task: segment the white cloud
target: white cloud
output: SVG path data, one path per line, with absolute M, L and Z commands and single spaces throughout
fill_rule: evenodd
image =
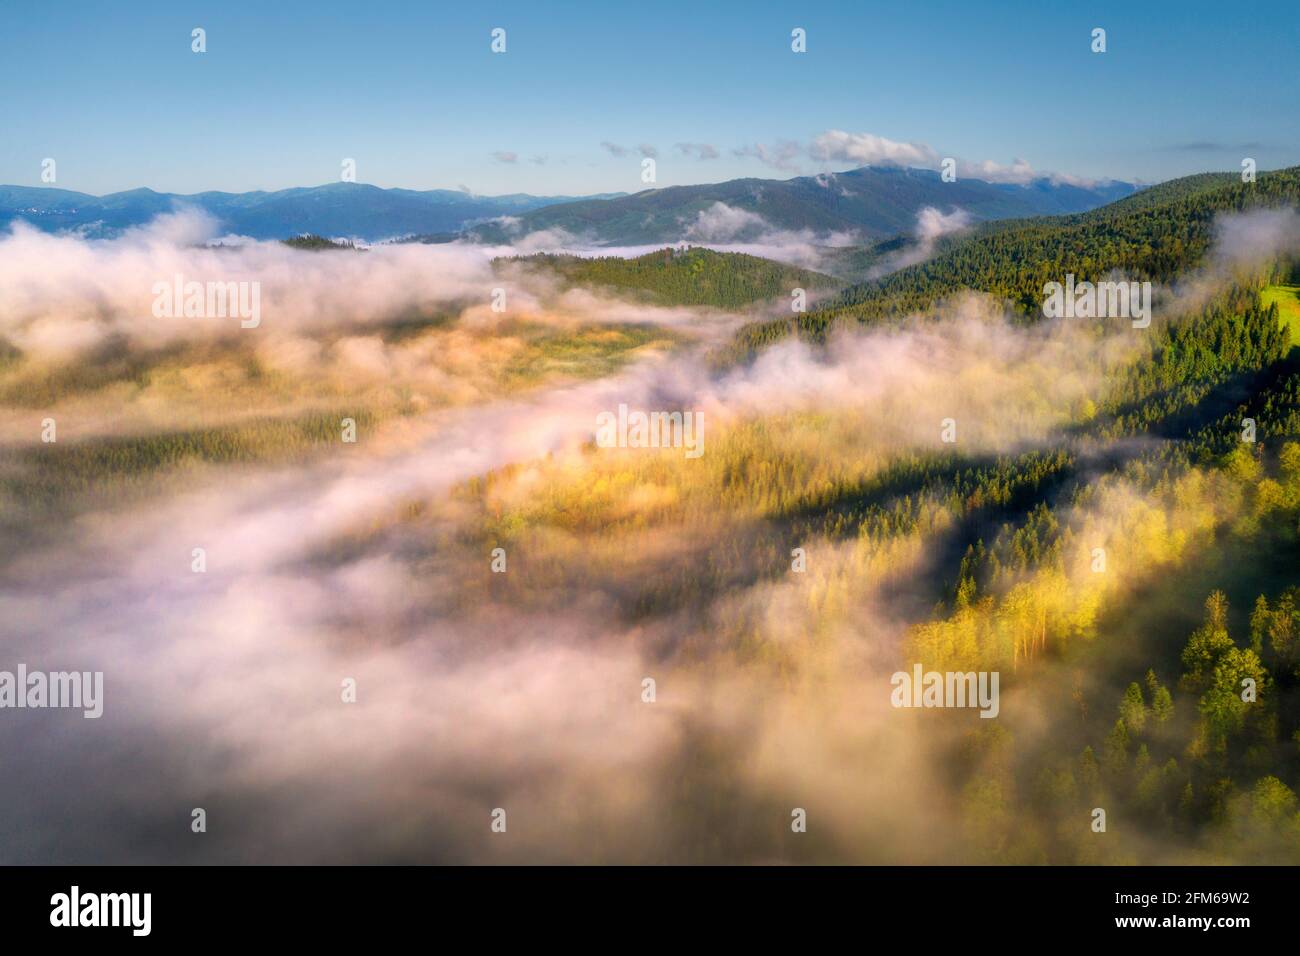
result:
M 974 162 L 963 161 L 958 164 L 958 175 L 962 178 L 977 179 L 994 183 L 1025 184 L 1040 176 L 1025 160 L 1017 158 L 1008 166 L 989 160 Z
M 798 171 L 799 167 L 795 160 L 802 154 L 803 150 L 799 143 L 792 141 L 780 141 L 775 145 L 757 144 L 740 147 L 733 150 L 733 156 L 754 158 L 773 168 L 785 171 Z
M 813 158 L 824 161 L 842 161 L 866 165 L 934 166 L 940 157 L 933 148 L 923 143 L 904 143 L 867 133 L 850 133 L 840 130 L 828 130 L 817 137 L 808 151 Z
M 552 252 L 566 249 L 581 242 L 579 238 L 561 227 L 533 231 L 513 242 L 514 249 L 520 254 L 527 255 L 539 252 Z
M 933 207 L 924 207 L 917 215 L 916 237 L 923 243 L 932 243 L 941 236 L 968 228 L 971 222 L 971 216 L 965 210 L 958 208 L 946 214 Z
M 807 151 L 813 159 L 825 162 L 852 163 L 856 165 L 888 165 L 936 168 L 941 160 L 941 154 L 927 143 L 896 141 L 869 133 L 854 133 L 832 129 L 818 135 Z M 1017 158 L 1007 165 L 990 160 L 971 161 L 958 158 L 957 166 L 959 178 L 976 179 L 990 183 L 1023 185 L 1041 179 L 1046 179 L 1057 185 L 1064 184 L 1088 188 L 1105 181 L 1063 173 L 1036 170 L 1025 159 Z
M 924 261 L 933 255 L 935 243 L 944 235 L 959 232 L 969 228 L 973 218 L 964 209 L 956 208 L 947 214 L 934 207 L 924 207 L 918 212 L 914 235 L 917 242 L 885 257 L 870 270 L 869 277 L 875 278 Z
M 715 202 L 712 206 L 699 212 L 695 220 L 686 230 L 686 238 L 705 241 L 720 242 L 735 240 L 746 234 L 752 235 L 758 231 L 767 231 L 769 226 L 762 216 L 749 211 L 732 207 L 720 202 Z

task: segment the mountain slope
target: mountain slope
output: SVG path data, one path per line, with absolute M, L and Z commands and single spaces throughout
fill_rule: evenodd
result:
M 818 339 L 840 319 L 870 321 L 924 311 L 940 300 L 967 289 L 988 293 L 1010 303 L 1026 315 L 1038 314 L 1044 284 L 1074 274 L 1079 281 L 1102 279 L 1114 269 L 1129 279 L 1166 282 L 1200 263 L 1214 239 L 1215 217 L 1220 213 L 1300 204 L 1300 167 L 1259 174 L 1257 183 L 1242 183 L 1239 176 L 1200 175 L 1165 183 L 1130 198 L 1082 214 L 987 224 L 970 234 L 941 241 L 933 258 L 878 279 L 849 287 L 819 310 L 798 317 L 799 331 Z M 742 328 L 737 343 L 742 354 L 791 333 L 789 321 Z
M 558 204 L 524 214 L 514 222 L 482 224 L 471 232 L 484 241 L 503 242 L 517 236 L 541 230 L 562 230 L 583 242 L 594 244 L 649 244 L 687 239 L 701 241 L 744 241 L 770 229 L 825 233 L 852 233 L 871 240 L 914 231 L 918 211 L 929 205 L 946 211 L 959 207 L 978 220 L 986 220 L 1083 211 L 1131 194 L 1135 187 L 1121 182 L 1088 188 L 1039 180 L 1026 185 L 993 184 L 969 178 L 946 184 L 934 171 L 891 167 L 864 167 L 846 172 L 785 180 L 741 179 L 721 183 L 653 189 L 614 199 Z M 728 208 L 720 213 L 718 202 Z

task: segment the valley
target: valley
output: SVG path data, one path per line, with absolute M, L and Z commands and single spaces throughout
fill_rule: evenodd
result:
M 1083 212 L 971 223 L 935 238 L 925 257 L 869 279 L 834 266 L 855 254 L 875 262 L 915 243 L 910 214 L 884 249 L 852 244 L 823 271 L 686 241 L 627 258 L 458 241 L 338 250 L 321 236 L 216 249 L 165 220 L 144 243 L 12 230 L 0 243 L 0 287 L 15 291 L 28 263 L 52 250 L 95 282 L 97 311 L 69 311 L 58 270 L 10 301 L 0 346 L 0 614 L 9 647 L 36 668 L 58 646 L 105 675 L 104 735 L 45 746 L 25 716 L 2 727 L 12 760 L 3 818 L 11 861 L 456 862 L 1178 863 L 1300 860 L 1300 609 L 1300 360 L 1294 350 L 1300 170 L 1265 171 L 1253 185 L 1193 176 Z M 227 268 L 260 285 L 257 325 L 151 315 L 149 288 L 123 275 L 224 275 Z M 1078 281 L 1149 283 L 1149 319 L 1049 312 L 1045 286 Z M 209 807 L 255 807 L 264 825 L 201 844 L 168 824 L 167 806 L 198 790 Z M 891 675 L 975 676 L 981 706 L 894 706 Z M 44 785 L 105 754 L 122 772 L 102 778 L 95 798 Z M 681 415 L 683 443 L 632 440 L 632 413 L 669 426 Z M 104 808 L 127 794 L 153 808 L 128 827 L 109 827 Z M 491 809 L 509 809 L 511 841 L 487 842 Z M 307 793 L 321 815 L 309 833 L 289 827 Z M 95 835 L 73 845 L 52 836 L 70 818 Z M 807 831 L 790 830 L 791 807 L 806 811 Z

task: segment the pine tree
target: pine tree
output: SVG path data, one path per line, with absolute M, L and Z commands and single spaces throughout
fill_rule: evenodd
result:
M 1141 733 L 1146 723 L 1147 711 L 1141 689 L 1137 682 L 1132 682 L 1127 688 L 1119 708 L 1120 717 L 1130 735 L 1135 737 Z
M 1098 762 L 1091 746 L 1086 746 L 1079 758 L 1079 769 L 1078 778 L 1082 789 L 1088 794 L 1092 794 L 1098 785 L 1100 775 Z
M 1104 749 L 1104 760 L 1107 770 L 1116 774 L 1121 773 L 1127 768 L 1129 736 L 1123 720 L 1117 720 L 1112 730 L 1105 740 Z
M 1267 598 L 1261 594 L 1257 598 L 1250 620 L 1250 647 L 1257 655 L 1262 653 L 1264 635 L 1268 632 L 1271 619 Z
M 1159 724 L 1165 724 L 1173 715 L 1173 702 L 1170 693 L 1158 680 L 1153 670 L 1148 670 L 1145 680 L 1152 701 L 1150 709 L 1152 718 Z
M 1205 619 L 1201 627 L 1194 631 L 1182 653 L 1182 662 L 1184 669 L 1184 679 L 1189 687 L 1199 690 L 1207 681 L 1219 659 L 1235 646 L 1227 630 L 1227 600 L 1223 592 L 1216 590 L 1210 594 L 1205 603 Z
M 1164 724 L 1173 716 L 1174 706 L 1170 692 L 1163 686 L 1159 686 L 1153 696 L 1152 713 L 1155 721 L 1160 724 Z

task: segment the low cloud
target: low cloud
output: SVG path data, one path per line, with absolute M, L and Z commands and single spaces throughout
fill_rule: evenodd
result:
M 963 209 L 955 209 L 951 212 L 941 212 L 934 207 L 928 206 L 917 213 L 917 228 L 913 231 L 914 243 L 886 256 L 867 273 L 867 278 L 878 278 L 930 259 L 935 252 L 935 244 L 942 237 L 970 229 L 971 215 Z
M 916 237 L 923 244 L 933 244 L 939 237 L 968 229 L 971 223 L 971 217 L 965 210 L 955 209 L 946 214 L 933 207 L 924 207 L 917 215 Z
M 933 255 L 936 242 L 944 236 L 961 232 L 969 228 L 973 220 L 969 213 L 957 207 L 946 214 L 935 207 L 924 207 L 918 212 L 916 224 L 913 234 L 915 242 L 887 256 L 870 271 L 868 277 L 873 279 L 929 259 Z
M 939 151 L 926 143 L 897 141 L 869 133 L 854 133 L 833 129 L 820 134 L 807 149 L 811 159 L 826 163 L 851 163 L 855 165 L 915 167 L 933 169 L 938 167 L 943 157 Z M 954 157 L 957 161 L 957 170 L 959 177 L 1001 184 L 1026 184 L 1039 179 L 1047 179 L 1053 183 L 1089 187 L 1105 181 L 1055 172 L 1035 170 L 1027 161 L 1017 158 L 1007 165 L 990 160 L 970 161 Z
M 1221 215 L 1216 220 L 1211 259 L 1213 263 L 1232 269 L 1244 266 L 1254 266 L 1281 256 L 1293 256 L 1300 252 L 1300 214 L 1293 208 L 1255 210 L 1244 213 Z
M 979 179 L 990 183 L 1024 185 L 1044 178 L 1054 185 L 1066 185 L 1089 188 L 1114 180 L 1103 180 L 1061 173 L 1035 170 L 1026 160 L 1016 158 L 1008 166 L 988 160 L 977 162 L 958 161 L 957 167 L 959 176 L 965 178 Z
M 1159 301 L 1157 310 L 1162 313 L 1178 313 L 1201 307 L 1230 282 L 1249 276 L 1280 258 L 1300 258 L 1300 215 L 1294 207 L 1268 209 L 1256 209 L 1238 213 L 1221 213 L 1216 216 L 1210 248 L 1199 268 L 1181 276 Z
M 574 235 L 562 229 L 538 230 L 525 235 L 512 234 L 508 225 L 512 248 L 523 254 L 546 252 L 588 256 L 611 256 L 634 257 L 677 243 L 687 243 L 725 252 L 737 252 L 769 259 L 809 269 L 821 270 L 831 252 L 862 243 L 862 236 L 850 231 L 817 232 L 808 228 L 795 230 L 779 228 L 758 213 L 716 201 L 690 219 L 683 219 L 680 224 L 681 230 L 677 239 L 636 246 L 612 246 L 599 244 L 589 236 Z
M 835 338 L 824 351 L 793 339 L 768 350 L 751 366 L 718 373 L 698 354 L 654 356 L 610 378 L 410 420 L 400 443 L 354 446 L 314 464 L 219 473 L 133 510 L 97 513 L 72 536 L 0 575 L 0 631 L 11 658 L 38 668 L 103 669 L 107 703 L 101 722 L 56 713 L 16 712 L 0 724 L 9 785 L 0 796 L 0 815 L 11 823 L 4 862 L 640 862 L 786 859 L 801 852 L 827 860 L 953 860 L 959 846 L 932 751 L 945 735 L 889 709 L 887 679 L 906 620 L 862 567 L 859 546 L 808 541 L 816 560 L 804 581 L 741 581 L 670 620 L 618 612 L 629 580 L 652 584 L 680 573 L 700 516 L 632 538 L 621 563 L 555 562 L 557 576 L 580 566 L 586 584 L 477 601 L 487 557 L 457 544 L 479 522 L 449 494 L 457 484 L 511 464 L 499 483 L 528 489 L 548 462 L 573 475 L 598 466 L 588 450 L 596 412 L 627 402 L 636 407 L 698 407 L 720 431 L 751 416 L 805 410 L 859 415 L 852 455 L 939 449 L 939 420 L 960 419 L 963 451 L 1015 449 L 1050 436 L 1105 366 L 1105 348 L 1069 324 L 1016 328 L 988 301 L 971 296 L 941 318 Z M 262 244 L 228 252 L 302 307 L 293 325 L 346 321 L 347 341 L 336 351 L 360 375 L 390 375 L 392 356 L 365 330 L 369 317 L 418 298 L 448 301 L 487 278 L 482 250 L 429 247 L 378 251 L 347 259 Z M 75 303 L 63 286 L 77 277 L 82 316 L 126 330 L 134 317 L 111 314 L 141 273 L 205 263 L 214 251 L 171 246 L 150 232 L 115 245 L 42 246 L 22 232 L 0 248 L 0 309 L 21 291 L 23 316 L 59 314 Z M 716 645 L 718 628 L 742 614 L 771 649 L 799 649 L 798 664 L 779 674 Z M 828 838 L 805 849 L 776 837 L 792 806 L 807 806 Z M 222 839 L 195 839 L 186 826 L 193 805 L 222 821 Z M 918 537 L 890 573 L 923 577 L 924 541 Z M 435 509 L 427 524 L 386 526 L 411 501 Z M 528 549 L 518 547 L 503 586 L 527 581 Z M 508 810 L 510 839 L 496 839 L 488 827 L 494 806 Z M 38 254 L 57 274 L 24 286 Z M 190 547 L 207 549 L 207 572 L 190 573 Z M 715 209 L 711 227 L 755 222 Z M 641 703 L 642 680 L 658 679 L 657 703 Z M 62 786 L 95 766 L 94 787 Z M 843 604 L 811 598 L 830 582 Z M 342 682 L 355 681 L 356 704 L 340 701 Z M 808 642 L 811 608 L 819 613 L 817 647 Z M 833 440 L 812 449 L 841 455 Z
M 822 268 L 830 251 L 860 243 L 861 237 L 851 232 L 832 232 L 818 233 L 810 229 L 793 230 L 776 227 L 758 213 L 717 202 L 699 213 L 695 219 L 685 224 L 683 236 L 685 241 L 726 252 L 740 252 L 815 270 Z
M 1024 159 L 1016 159 L 1009 165 L 1000 164 L 990 160 L 975 162 L 962 161 L 957 164 L 958 175 L 963 178 L 981 179 L 988 182 L 1010 184 L 1025 184 L 1041 176 Z
M 184 211 L 157 218 L 148 226 L 129 229 L 117 240 L 87 240 L 71 234 L 48 234 L 19 221 L 0 237 L 0 335 L 22 350 L 33 354 L 82 352 L 117 339 L 136 346 L 161 347 L 172 342 L 218 338 L 231 332 L 231 322 L 217 318 L 157 318 L 153 313 L 156 284 L 172 284 L 175 276 L 202 283 L 259 282 L 263 332 L 268 335 L 318 331 L 349 323 L 379 323 L 403 313 L 446 306 L 464 298 L 486 301 L 492 284 L 488 258 L 483 250 L 466 244 L 376 246 L 365 252 L 316 253 L 294 249 L 277 242 L 246 242 L 219 246 L 207 244 L 216 237 L 216 222 L 201 212 Z
M 699 213 L 686 229 L 684 238 L 706 242 L 726 242 L 746 238 L 756 238 L 759 234 L 771 231 L 771 227 L 761 215 L 745 210 L 732 207 L 719 201 Z

